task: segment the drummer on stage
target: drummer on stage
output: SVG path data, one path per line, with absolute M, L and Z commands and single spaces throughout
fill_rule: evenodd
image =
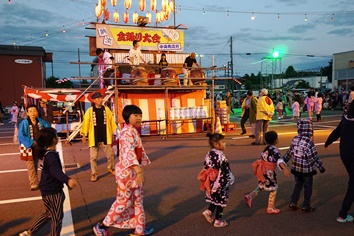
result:
M 200 67 L 196 60 L 196 53 L 194 52 L 192 52 L 190 56 L 188 56 L 185 60 L 184 65 L 182 69 L 184 76 L 184 85 L 193 85 L 190 79 L 187 78 L 190 78 L 190 71 L 194 65 L 198 67 Z
M 141 60 L 143 63 L 147 63 L 146 62 L 142 56 L 142 54 L 139 48 L 139 42 L 136 40 L 134 40 L 133 43 L 133 47 L 129 52 L 129 58 L 132 65 L 139 65 Z

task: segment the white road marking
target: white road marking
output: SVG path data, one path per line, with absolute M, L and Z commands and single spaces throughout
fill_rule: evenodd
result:
M 0 156 L 6 156 L 15 155 L 19 155 L 20 153 L 21 152 L 17 152 L 15 153 L 8 153 L 0 154 Z
M 27 169 L 17 169 L 15 170 L 8 170 L 0 171 L 0 174 L 6 173 L 10 173 L 21 172 L 27 171 Z
M 284 147 L 276 148 L 279 150 L 285 150 L 289 149 L 289 145 L 288 147 Z M 315 143 L 315 146 L 322 146 L 326 143 Z M 340 141 L 337 141 L 333 142 L 333 144 L 337 144 L 341 142 Z
M 7 200 L 2 200 L 0 201 L 0 205 L 5 204 L 15 203 L 22 202 L 31 201 L 40 200 L 43 198 L 40 196 L 36 197 L 24 198 L 13 199 Z
M 15 143 L 11 142 L 13 143 L 6 143 L 0 144 L 0 146 L 6 146 L 11 145 L 15 145 L 19 146 L 19 144 Z

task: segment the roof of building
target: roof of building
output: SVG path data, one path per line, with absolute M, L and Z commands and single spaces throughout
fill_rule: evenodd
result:
M 28 46 L 8 45 L 0 45 L 0 55 L 10 55 L 29 56 L 39 56 L 43 58 L 45 62 L 52 62 L 52 53 L 47 53 L 43 47 L 33 46 Z

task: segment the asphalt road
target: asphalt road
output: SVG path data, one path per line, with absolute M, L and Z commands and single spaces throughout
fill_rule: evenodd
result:
M 264 146 L 253 146 L 249 144 L 254 140 L 240 134 L 238 112 L 231 118 L 237 122 L 237 131 L 226 133 L 227 150 L 224 150 L 236 179 L 235 184 L 231 187 L 228 205 L 224 210 L 224 217 L 230 225 L 224 228 L 213 228 L 201 214 L 208 205 L 204 199 L 204 193 L 199 190 L 199 183 L 196 178 L 203 165 L 205 154 L 210 150 L 205 133 L 180 135 L 172 135 L 167 139 L 163 139 L 159 136 L 143 137 L 143 144 L 152 162 L 146 169 L 144 208 L 146 212 L 147 224 L 155 229 L 154 235 L 301 235 L 354 235 L 354 223 L 340 224 L 336 220 L 347 185 L 348 177 L 339 157 L 338 143 L 332 145 L 328 151 L 324 149 L 323 144 L 329 134 L 337 125 L 341 116 L 341 111 L 323 111 L 323 122 L 314 122 L 315 132 L 315 141 L 320 157 L 324 163 L 326 170 L 324 174 L 317 174 L 314 178 L 312 204 L 317 208 L 314 213 L 290 212 L 287 208 L 294 184 L 293 176 L 285 177 L 282 172 L 277 171 L 279 186 L 276 205 L 282 212 L 277 215 L 266 215 L 268 192 L 261 192 L 254 201 L 251 209 L 244 204 L 244 195 L 256 188 L 257 182 L 250 164 L 259 157 Z M 89 151 L 80 141 L 71 145 L 62 143 L 62 154 L 66 169 L 66 173 L 77 180 L 78 186 L 73 190 L 66 192 L 67 200 L 62 235 L 93 235 L 92 228 L 96 222 L 102 220 L 108 211 L 116 196 L 116 185 L 114 177 L 106 171 L 106 158 L 101 150 L 98 164 L 99 180 L 93 184 L 90 180 Z M 16 235 L 28 228 L 44 209 L 39 191 L 30 191 L 24 162 L 20 161 L 17 144 L 13 143 L 14 127 L 9 124 L 0 127 L 0 186 L 1 190 L 0 201 L 0 235 Z M 278 131 L 280 152 L 284 154 L 296 132 L 296 124 L 293 119 L 273 120 L 268 130 Z M 130 231 L 110 228 L 111 235 L 128 235 Z M 48 225 L 34 235 L 49 235 L 49 225 Z M 77 162 L 81 167 L 75 168 Z M 354 208 L 350 213 L 354 215 Z

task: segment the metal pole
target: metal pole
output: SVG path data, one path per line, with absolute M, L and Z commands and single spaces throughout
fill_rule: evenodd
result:
M 78 47 L 78 62 L 80 62 L 80 50 Z M 79 77 L 81 77 L 81 64 L 77 64 L 79 65 Z
M 212 55 L 212 79 L 211 96 L 212 94 L 211 99 L 211 114 L 210 114 L 212 117 L 211 124 L 211 128 L 213 134 L 215 131 L 215 126 L 214 121 L 215 123 L 214 105 L 214 85 L 215 81 L 214 70 L 214 55 Z

